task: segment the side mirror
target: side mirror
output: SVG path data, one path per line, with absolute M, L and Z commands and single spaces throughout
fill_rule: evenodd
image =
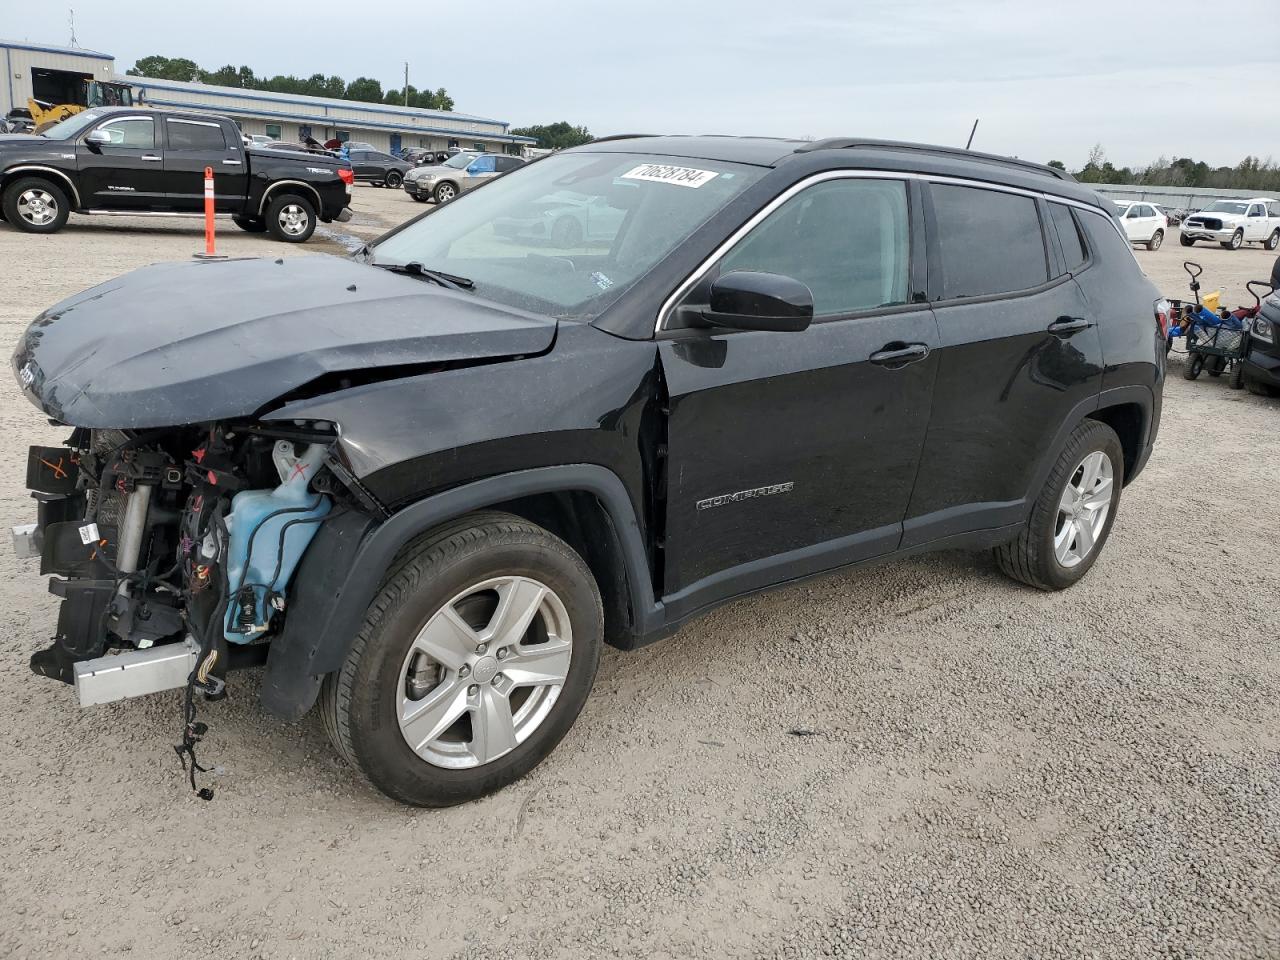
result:
M 88 133 L 84 139 L 85 143 L 92 146 L 100 146 L 111 145 L 111 138 L 109 133 L 104 129 L 99 128 Z
M 812 321 L 814 311 L 812 291 L 803 283 L 790 277 L 764 272 L 734 271 L 721 276 L 711 285 L 708 309 L 701 312 L 701 320 L 714 326 L 746 330 L 795 332 L 805 330 Z

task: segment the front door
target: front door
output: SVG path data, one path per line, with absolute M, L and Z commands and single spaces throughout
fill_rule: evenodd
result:
M 1072 275 L 1089 268 L 1074 211 L 1059 203 L 1040 204 L 1029 195 L 975 187 L 930 183 L 932 238 L 939 256 L 930 260 L 930 284 L 942 340 L 932 414 L 917 481 L 905 525 L 903 546 L 912 546 L 952 536 L 1017 523 L 1025 519 L 1028 499 L 1038 494 L 1038 473 L 1063 427 L 1081 419 L 1102 388 L 1103 357 L 1096 315 Z M 1115 242 L 1123 247 L 1123 240 L 1110 225 Z
M 243 207 L 247 190 L 247 174 L 243 151 L 239 143 L 229 142 L 225 128 L 220 123 L 186 118 L 166 117 L 164 121 L 167 139 L 164 161 L 166 186 L 173 209 L 187 212 L 198 212 L 204 209 L 204 171 L 211 167 L 214 175 L 215 207 L 218 212 L 237 212 Z
M 1245 241 L 1261 241 L 1266 239 L 1269 233 L 1266 205 L 1259 203 L 1249 204 L 1245 222 Z
M 462 180 L 461 187 L 463 191 L 473 189 L 493 178 L 497 174 L 496 159 L 493 155 L 482 155 L 473 160 L 466 168 L 466 175 Z
M 103 131 L 111 138 L 109 144 L 90 144 L 81 139 L 76 148 L 80 185 L 81 202 L 86 208 L 107 210 L 128 209 L 154 209 L 165 204 L 163 157 L 155 121 L 152 117 L 122 115 L 109 118 L 86 132 Z
M 928 423 L 938 331 L 930 308 L 911 301 L 923 299 L 923 248 L 914 244 L 907 182 L 849 177 L 814 183 L 779 204 L 697 282 L 680 304 L 691 308 L 706 303 L 712 279 L 739 270 L 782 274 L 805 282 L 814 294 L 815 320 L 806 331 L 785 333 L 680 327 L 682 310 L 664 319 L 659 349 L 669 401 L 664 590 L 673 618 L 756 587 L 890 552 L 897 547 Z

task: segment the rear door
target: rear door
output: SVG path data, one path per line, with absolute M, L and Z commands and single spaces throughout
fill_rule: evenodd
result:
M 82 205 L 91 209 L 116 210 L 150 210 L 164 207 L 167 203 L 164 182 L 163 157 L 156 120 L 148 115 L 119 114 L 106 119 L 85 132 L 104 131 L 111 137 L 111 143 L 102 145 L 85 143 L 82 137 L 76 148 Z
M 233 138 L 221 123 L 204 119 L 165 116 L 164 121 L 166 140 L 164 166 L 167 191 L 174 210 L 196 212 L 204 209 L 204 170 L 211 167 L 214 174 L 215 207 L 218 212 L 236 212 L 242 208 L 247 191 L 247 170 L 239 137 Z
M 932 182 L 926 208 L 930 233 L 930 288 L 941 336 L 933 409 L 914 493 L 904 526 L 904 546 L 1023 521 L 1029 497 L 1038 494 L 1039 474 L 1064 425 L 1078 421 L 1097 401 L 1103 370 L 1101 339 L 1090 307 L 1065 260 L 1080 258 L 1062 254 L 1065 245 L 1082 243 L 1071 211 L 1062 204 L 1045 204 L 1028 192 Z M 1060 225 L 1066 240 L 1056 236 Z
M 658 348 L 669 399 L 664 589 L 670 614 L 677 617 L 708 603 L 774 582 L 890 552 L 897 547 L 924 439 L 936 362 L 937 326 L 924 298 L 922 219 L 907 181 L 838 174 L 780 197 L 757 216 L 758 224 L 714 264 L 676 306 L 705 306 L 713 278 L 737 270 L 784 274 L 808 284 L 815 299 L 815 322 L 803 333 L 680 328 L 678 308 L 665 315 Z

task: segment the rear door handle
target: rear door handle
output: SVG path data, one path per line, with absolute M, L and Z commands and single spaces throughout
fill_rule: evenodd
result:
M 1059 318 L 1048 326 L 1048 331 L 1054 334 L 1065 333 L 1069 333 L 1089 328 L 1093 325 L 1092 322 L 1084 318 L 1063 316 Z
M 896 368 L 926 357 L 929 352 L 929 348 L 926 344 L 920 343 L 905 344 L 898 342 L 887 344 L 880 350 L 870 355 L 869 362 L 874 364 Z

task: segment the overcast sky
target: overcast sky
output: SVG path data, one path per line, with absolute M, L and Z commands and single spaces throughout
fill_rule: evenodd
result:
M 1280 0 L 1077 0 L 1070 2 L 983 0 L 693 0 L 615 4 L 604 0 L 406 0 L 399 2 L 228 0 L 163 4 L 97 0 L 75 9 L 78 45 L 114 54 L 120 73 L 144 55 L 187 56 L 206 68 L 246 63 L 257 73 L 372 75 L 386 87 L 401 85 L 405 59 L 416 87 L 447 87 L 459 111 L 525 124 L 562 120 L 587 125 L 597 136 L 621 132 L 719 133 L 817 137 L 855 135 L 963 145 L 974 117 L 982 118 L 974 148 L 1079 167 L 1096 141 L 1117 166 L 1144 164 L 1161 156 L 1191 155 L 1215 165 L 1234 164 L 1247 154 L 1280 159 Z M 69 38 L 67 7 L 54 0 L 0 0 L 0 37 L 65 45 Z

